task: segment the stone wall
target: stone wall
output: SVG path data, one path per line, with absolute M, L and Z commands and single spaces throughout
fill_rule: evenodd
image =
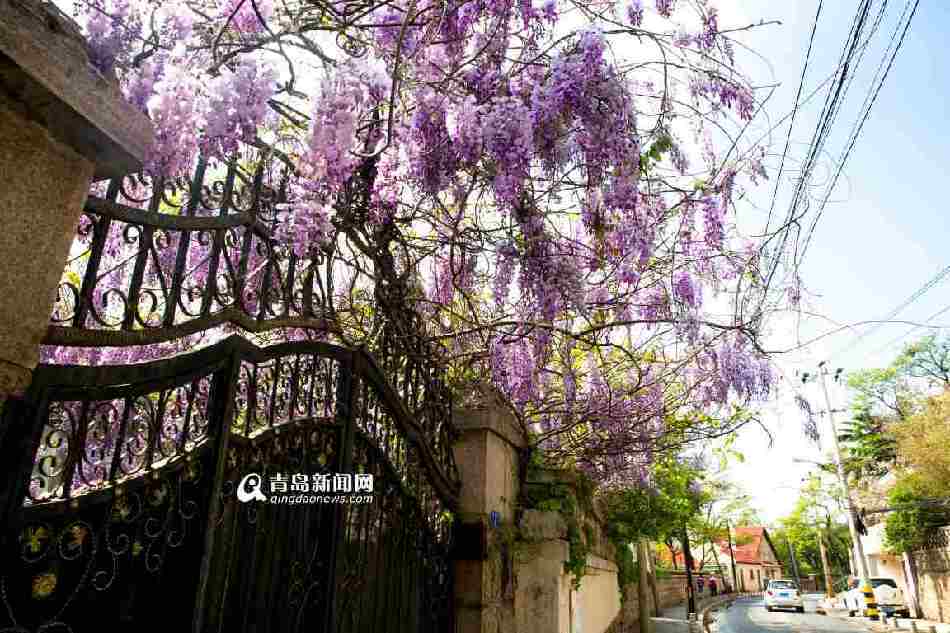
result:
M 544 631 L 554 633 L 604 633 L 617 618 L 621 608 L 617 566 L 613 561 L 612 547 L 604 540 L 588 543 L 590 550 L 586 557 L 586 566 L 578 587 L 574 587 L 574 577 L 564 568 L 571 556 L 567 522 L 560 512 L 526 509 L 522 515 L 515 546 L 514 567 L 515 585 L 514 604 L 516 631 Z
M 915 552 L 913 556 L 917 570 L 917 582 L 920 607 L 924 618 L 944 622 L 950 622 L 950 547 Z
M 462 480 L 459 517 L 462 527 L 457 545 L 455 572 L 457 633 L 634 633 L 639 625 L 639 603 L 636 584 L 627 585 L 621 597 L 615 548 L 607 537 L 603 510 L 583 499 L 579 482 L 569 473 L 558 471 L 533 471 L 525 476 L 522 490 L 521 459 L 526 442 L 513 417 L 498 400 L 485 393 L 485 402 L 468 402 L 454 413 L 461 436 L 454 449 Z M 682 603 L 686 597 L 686 574 L 681 572 L 659 578 L 656 584 L 660 610 Z M 584 568 L 578 585 L 565 563 L 571 562 Z M 524 508 L 519 500 L 530 507 L 535 499 L 545 499 L 534 507 Z M 652 604 L 652 589 L 646 593 Z
M 657 579 L 657 592 L 659 599 L 659 608 L 662 610 L 682 603 L 687 600 L 686 585 L 686 577 L 685 573 L 675 573 L 670 576 Z

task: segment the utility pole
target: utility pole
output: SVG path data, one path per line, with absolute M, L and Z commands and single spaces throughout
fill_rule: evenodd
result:
M 727 539 L 731 561 L 732 579 L 732 592 L 738 592 L 740 588 L 739 586 L 740 580 L 737 575 L 732 539 L 731 532 L 731 526 L 727 521 L 726 525 L 727 531 Z
M 801 590 L 801 581 L 798 568 L 794 550 L 790 541 L 786 533 L 785 537 L 786 543 L 789 550 L 790 559 L 793 571 L 799 590 Z
M 692 572 L 693 562 L 689 544 L 689 538 L 685 523 L 682 532 L 682 538 L 684 557 L 684 561 L 686 568 L 688 588 L 687 590 L 688 606 L 688 613 L 692 614 L 696 613 L 696 607 L 693 578 Z
M 832 406 L 826 380 L 828 372 L 823 360 L 819 365 L 819 374 L 831 426 L 832 443 L 837 474 L 845 496 L 848 507 L 848 522 L 850 534 L 853 542 L 854 554 L 857 569 L 861 582 L 862 591 L 866 594 L 872 591 L 869 580 L 867 561 L 864 555 L 863 548 L 857 526 L 857 514 L 844 469 L 834 416 L 835 412 Z M 871 618 L 876 620 L 876 614 L 870 613 Z

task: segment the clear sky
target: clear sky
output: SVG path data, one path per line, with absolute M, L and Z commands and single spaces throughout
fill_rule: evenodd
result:
M 883 318 L 950 263 L 950 220 L 946 211 L 945 188 L 950 182 L 950 106 L 950 49 L 946 46 L 950 23 L 950 2 L 923 0 L 918 9 L 906 39 L 819 224 L 800 271 L 804 286 L 803 310 L 813 314 L 775 320 L 768 340 L 774 348 L 787 348 L 844 325 Z M 738 445 L 748 460 L 731 468 L 730 476 L 743 484 L 769 522 L 791 510 L 799 483 L 810 467 L 791 463 L 794 456 L 818 460 L 822 451 L 805 440 L 801 430 L 802 414 L 792 401 L 793 388 L 783 380 L 778 397 L 762 408 L 762 417 L 776 441 L 771 449 L 762 430 L 743 430 Z M 775 81 L 781 84 L 767 106 L 774 121 L 789 111 L 793 105 L 818 0 L 721 0 L 721 29 L 777 19 L 783 24 L 757 28 L 740 39 L 772 63 Z M 795 371 L 814 371 L 818 361 L 829 360 L 829 367 L 849 370 L 886 365 L 904 343 L 933 330 L 922 330 L 887 347 L 912 326 L 895 323 L 843 331 L 777 360 L 780 367 L 816 410 L 825 408 L 818 385 L 801 386 Z M 816 171 L 822 180 L 841 152 L 905 4 L 891 1 L 879 30 L 864 56 L 826 148 L 829 153 Z M 803 95 L 834 71 L 858 5 L 858 0 L 824 0 Z M 950 305 L 950 275 L 894 318 L 920 323 Z M 824 99 L 824 91 L 798 114 L 789 155 L 793 171 L 804 155 Z M 787 127 L 778 128 L 770 164 L 774 180 Z M 793 172 L 785 177 L 776 208 L 781 216 L 787 210 Z M 762 84 L 771 83 L 768 67 L 747 57 Z M 751 194 L 756 203 L 767 208 L 772 184 Z M 848 395 L 844 389 L 832 388 L 833 407 L 845 407 Z M 853 347 L 842 352 L 859 332 L 866 332 L 877 328 Z M 950 309 L 931 324 L 950 326 Z M 876 14 L 882 0 L 876 0 L 871 13 Z M 821 420 L 827 438 L 828 420 Z

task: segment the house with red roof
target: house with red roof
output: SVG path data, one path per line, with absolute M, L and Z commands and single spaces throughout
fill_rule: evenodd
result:
M 694 572 L 720 573 L 732 587 L 737 587 L 741 591 L 762 591 L 770 579 L 784 578 L 783 568 L 766 528 L 761 526 L 735 527 L 732 531 L 732 550 L 734 558 L 737 578 L 733 578 L 729 542 L 725 539 L 715 544 L 715 551 L 709 552 L 713 548 L 708 545 L 694 544 L 692 554 Z M 661 549 L 658 553 L 660 558 L 673 563 L 673 568 L 684 569 L 685 565 L 682 551 L 669 552 Z
M 732 579 L 733 586 L 737 586 L 740 590 L 751 591 L 763 590 L 770 579 L 784 578 L 783 568 L 766 528 L 761 526 L 733 528 L 733 552 L 738 579 Z M 732 577 L 729 555 L 729 543 L 724 540 L 718 543 L 720 552 L 725 555 L 727 577 Z

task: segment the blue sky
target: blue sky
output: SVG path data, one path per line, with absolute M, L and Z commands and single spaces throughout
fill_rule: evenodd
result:
M 950 225 L 946 214 L 945 187 L 950 184 L 948 102 L 950 95 L 950 54 L 947 49 L 950 3 L 925 1 L 920 4 L 909 33 L 850 158 L 841 180 L 827 205 L 800 272 L 806 289 L 805 308 L 819 316 L 802 315 L 799 328 L 793 318 L 777 319 L 768 340 L 782 348 L 843 325 L 883 318 L 950 262 Z M 777 440 L 770 450 L 762 431 L 743 431 L 737 446 L 749 459 L 731 469 L 731 477 L 742 481 L 768 521 L 790 511 L 796 497 L 795 488 L 809 467 L 791 463 L 792 456 L 819 459 L 821 449 L 808 445 L 801 433 L 801 415 L 792 402 L 789 384 L 781 384 L 781 395 L 762 409 L 763 418 Z M 782 26 L 766 26 L 742 36 L 742 40 L 772 63 L 776 81 L 782 84 L 767 106 L 774 120 L 792 108 L 818 0 L 733 0 L 721 3 L 721 29 L 766 20 L 781 20 Z M 911 328 L 903 324 L 884 324 L 845 353 L 839 353 L 856 335 L 847 331 L 826 338 L 800 352 L 779 357 L 779 366 L 816 408 L 824 408 L 817 386 L 802 387 L 794 378 L 795 371 L 812 371 L 821 359 L 847 371 L 886 364 L 900 349 L 900 344 L 880 349 Z M 832 154 L 822 162 L 826 168 L 837 160 L 905 3 L 890 1 L 880 29 L 866 53 L 826 149 Z M 859 1 L 824 1 L 806 84 L 805 95 L 835 68 Z M 950 305 L 950 277 L 946 278 L 895 318 L 919 322 Z M 798 114 L 789 156 L 797 162 L 803 157 L 824 98 L 823 93 Z M 771 164 L 774 174 L 787 126 L 777 131 Z M 770 84 L 768 68 L 747 58 L 757 79 Z M 786 211 L 790 182 L 783 183 L 776 210 Z M 772 185 L 751 194 L 758 204 L 767 206 Z M 836 387 L 831 392 L 837 408 L 846 404 L 847 394 Z M 950 326 L 950 310 L 932 324 Z M 927 332 L 919 329 L 907 342 Z M 871 12 L 876 13 L 881 1 L 877 0 Z

